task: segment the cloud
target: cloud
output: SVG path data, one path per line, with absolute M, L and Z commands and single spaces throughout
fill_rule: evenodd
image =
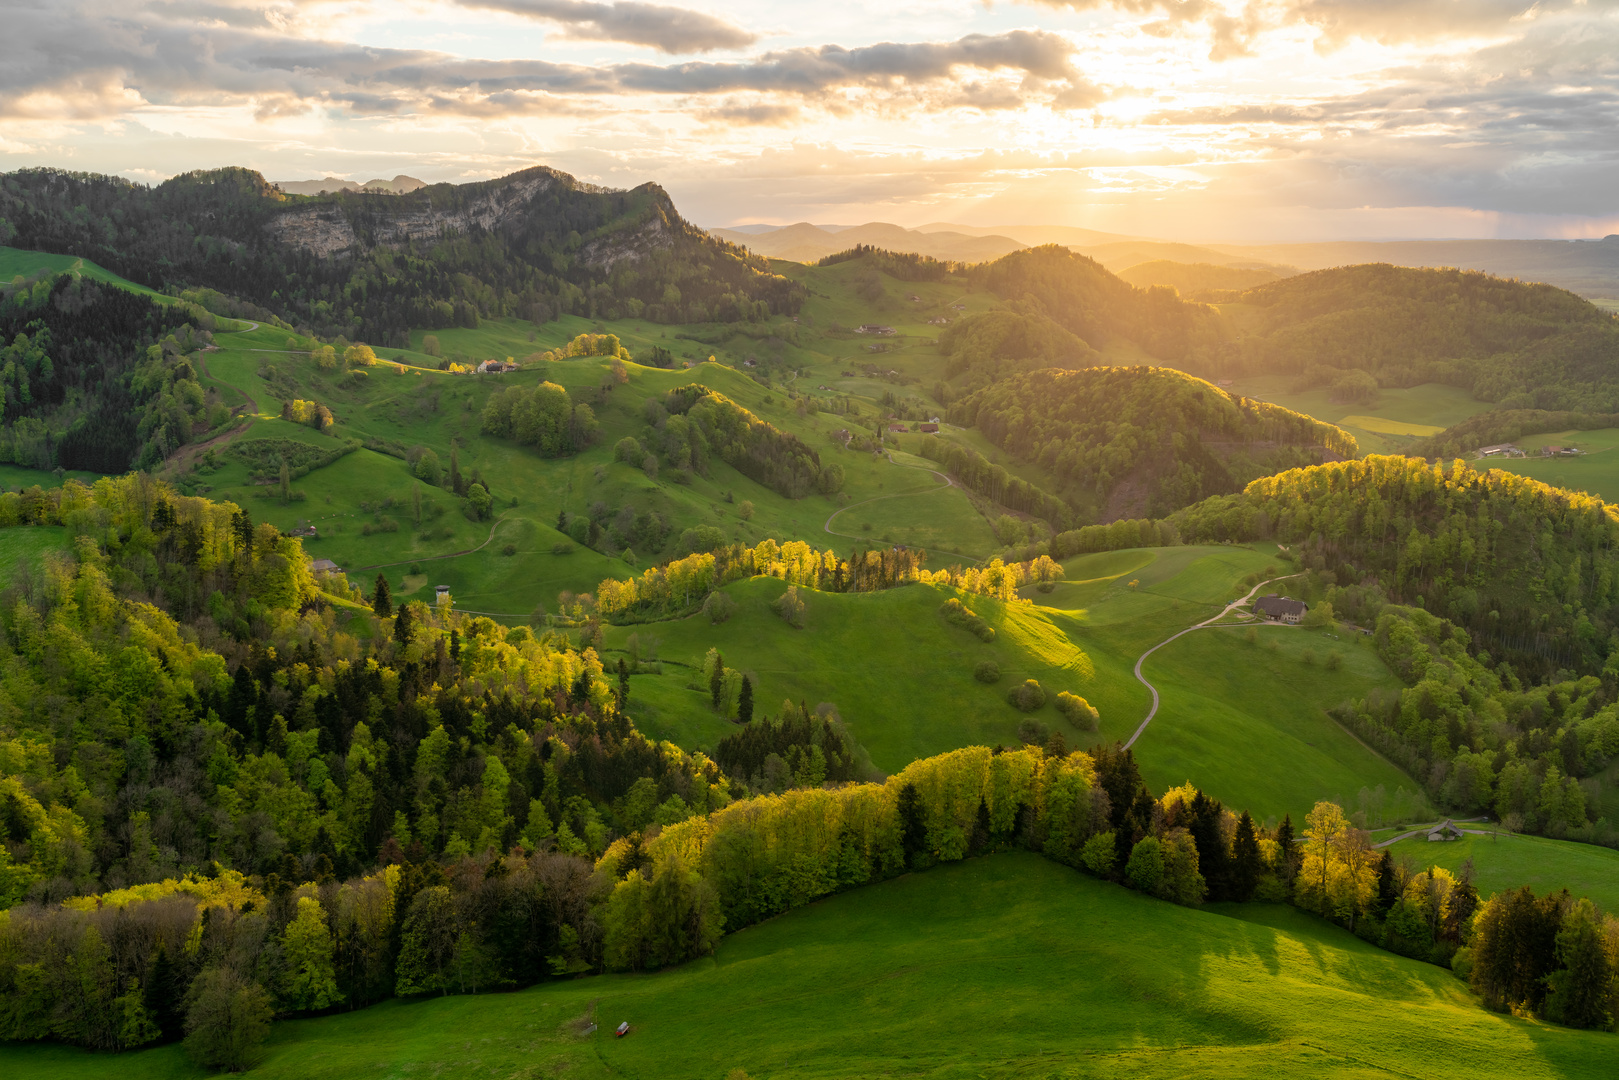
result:
M 624 0 L 608 4 L 582 0 L 456 0 L 463 7 L 502 11 L 566 26 L 569 37 L 647 46 L 669 54 L 699 53 L 722 49 L 739 49 L 754 44 L 760 36 L 712 15 L 684 8 Z
M 883 95 L 954 81 L 959 71 L 1004 72 L 1059 84 L 1053 92 L 1094 96 L 1094 90 L 1070 64 L 1073 47 L 1062 35 L 1021 30 L 998 34 L 969 34 L 951 42 L 885 43 L 853 48 L 832 45 L 779 50 L 736 61 L 695 61 L 666 65 L 633 62 L 594 66 L 531 59 L 491 60 L 466 58 L 423 50 L 385 48 L 286 35 L 263 23 L 247 28 L 223 22 L 164 21 L 165 6 L 151 4 L 122 15 L 110 0 L 91 0 L 44 10 L 17 8 L 10 13 L 7 51 L 20 61 L 0 64 L 0 117 L 38 117 L 53 114 L 82 120 L 117 117 L 141 106 L 249 105 L 264 119 L 326 107 L 354 116 L 461 115 L 480 117 L 563 111 L 562 97 L 704 96 L 752 92 L 826 101 L 835 93 L 854 90 Z

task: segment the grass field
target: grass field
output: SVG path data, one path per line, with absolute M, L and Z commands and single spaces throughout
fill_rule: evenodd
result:
M 36 565 L 41 555 L 48 551 L 67 549 L 69 537 L 66 526 L 20 526 L 0 529 L 0 582 L 10 582 L 18 569 Z
M 1396 861 L 1407 857 L 1418 869 L 1435 864 L 1455 872 L 1469 857 L 1473 861 L 1476 885 L 1483 896 L 1529 884 L 1538 894 L 1566 887 L 1574 896 L 1587 896 L 1610 912 L 1619 911 L 1619 851 L 1598 846 L 1533 836 L 1493 833 L 1489 837 L 1469 834 L 1450 842 L 1428 842 L 1424 836 L 1400 841 L 1388 847 Z M 1490 825 L 1466 824 L 1465 829 L 1491 830 Z
M 973 859 L 837 896 L 725 938 L 714 957 L 654 975 L 589 977 L 508 994 L 392 1002 L 352 1014 L 276 1024 L 255 1077 L 265 1080 L 358 1080 L 414 1076 L 605 1077 L 717 1080 L 738 1067 L 757 1080 L 905 1076 L 963 1080 L 980 1077 L 1275 1077 L 1592 1078 L 1611 1076 L 1614 1036 L 1556 1028 L 1484 1011 L 1449 971 L 1386 953 L 1290 908 L 1256 905 L 1180 908 L 1093 880 L 1028 853 Z M 9 1080 L 76 1080 L 116 1073 L 124 1080 L 197 1076 L 178 1046 L 109 1057 L 45 1045 L 0 1049 L 0 1066 Z M 592 1036 L 574 1034 L 581 1018 L 599 1025 Z M 610 1033 L 623 1020 L 633 1027 L 623 1040 Z
M 1343 416 L 1337 423 L 1342 426 L 1354 428 L 1385 435 L 1397 435 L 1423 437 L 1435 434 L 1445 429 L 1436 425 L 1411 423 L 1371 416 L 1357 415 Z
M 1005 700 L 1008 688 L 1028 678 L 1038 678 L 1053 699 L 1060 689 L 1084 695 L 1107 716 L 1127 717 L 1145 708 L 1146 692 L 1115 665 L 1101 667 L 1068 637 L 1063 613 L 975 597 L 963 598 L 969 607 L 999 628 L 991 644 L 945 621 L 937 609 L 955 591 L 921 584 L 878 593 L 846 594 L 799 591 L 807 606 L 804 630 L 789 628 L 768 606 L 786 587 L 775 579 L 760 578 L 727 587 L 740 606 L 731 620 L 716 626 L 704 617 L 609 629 L 608 647 L 621 648 L 631 633 L 665 661 L 664 674 L 632 677 L 632 710 L 644 731 L 688 747 L 709 749 L 735 727 L 711 710 L 707 688 L 689 689 L 709 647 L 718 648 L 728 663 L 753 677 L 758 711 L 776 713 L 785 697 L 810 705 L 831 701 L 879 770 L 892 773 L 915 759 L 966 745 L 1017 745 L 1017 724 L 1026 717 Z M 1050 703 L 1032 715 L 1079 747 L 1097 737 L 1074 729 Z M 989 686 L 974 679 L 974 668 L 983 659 L 1000 665 L 1001 681 Z
M 8 283 L 17 276 L 30 276 L 41 271 L 56 273 L 70 272 L 148 296 L 160 302 L 171 303 L 173 299 L 147 287 L 131 282 L 91 261 L 69 255 L 55 254 L 0 246 L 0 282 Z
M 952 591 L 923 585 L 869 594 L 830 594 L 799 590 L 808 608 L 803 630 L 789 628 L 769 607 L 786 586 L 771 578 L 729 585 L 739 610 L 719 626 L 701 616 L 608 629 L 607 646 L 621 650 L 634 633 L 644 656 L 663 660 L 663 672 L 632 677 L 632 712 L 649 735 L 710 752 L 733 725 L 716 714 L 695 674 L 710 646 L 755 680 L 757 711 L 775 713 L 785 697 L 811 706 L 833 703 L 878 770 L 892 774 L 913 760 L 967 745 L 1014 745 L 1022 715 L 1004 699 L 1007 689 L 1026 678 L 1038 678 L 1052 699 L 1062 689 L 1085 696 L 1102 714 L 1099 732 L 1080 731 L 1067 724 L 1051 702 L 1031 716 L 1078 747 L 1129 739 L 1150 707 L 1150 694 L 1131 674 L 1137 657 L 1147 648 L 1219 611 L 1226 602 L 1248 590 L 1242 579 L 1275 564 L 1273 550 L 1224 545 L 1108 552 L 1069 560 L 1069 578 L 1049 594 L 1027 589 L 1033 604 L 1005 604 L 970 595 L 961 599 L 999 631 L 992 644 L 944 621 L 937 609 Z M 1399 685 L 1380 659 L 1353 634 L 1329 638 L 1295 628 L 1265 627 L 1258 645 L 1247 645 L 1241 629 L 1211 628 L 1184 637 L 1150 657 L 1145 672 L 1163 694 L 1161 710 L 1134 749 L 1144 774 L 1156 791 L 1191 779 L 1236 809 L 1248 809 L 1260 818 L 1302 815 L 1321 797 L 1352 804 L 1361 787 L 1417 790 L 1413 780 L 1347 734 L 1324 711 L 1375 686 Z M 1002 678 L 990 686 L 974 680 L 973 669 L 983 659 L 997 662 Z M 1339 669 L 1327 670 L 1328 654 L 1340 653 Z
M 1279 404 L 1345 428 L 1358 439 L 1362 453 L 1387 453 L 1421 436 L 1430 435 L 1492 408 L 1491 404 L 1475 400 L 1468 391 L 1442 384 L 1425 384 L 1409 388 L 1384 388 L 1373 405 L 1333 403 L 1326 388 L 1301 392 L 1290 389 L 1297 376 L 1279 375 L 1235 379 L 1232 392 Z
M 1161 709 L 1134 748 L 1146 778 L 1156 791 L 1190 779 L 1237 810 L 1246 809 L 1261 819 L 1292 813 L 1296 823 L 1319 798 L 1352 807 L 1361 787 L 1416 790 L 1418 786 L 1405 773 L 1360 743 L 1328 716 L 1324 710 L 1376 687 L 1398 689 L 1400 684 L 1362 636 L 1345 632 L 1333 637 L 1295 627 L 1260 626 L 1257 644 L 1248 644 L 1240 627 L 1211 627 L 1185 636 L 1150 656 L 1143 670 L 1163 696 Z M 1342 659 L 1338 671 L 1326 670 L 1327 656 L 1335 651 Z

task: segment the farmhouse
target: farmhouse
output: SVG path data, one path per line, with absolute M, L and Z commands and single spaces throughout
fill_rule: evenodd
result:
M 903 424 L 890 424 L 888 428 L 889 432 L 894 433 L 908 433 L 909 430 L 907 426 Z
M 922 433 L 937 433 L 939 430 L 939 424 L 936 422 L 924 422 L 918 425 L 918 431 Z
M 343 569 L 330 559 L 320 558 L 311 561 L 311 571 L 315 573 L 338 574 L 343 573 Z
M 314 539 L 318 537 L 318 528 L 314 525 L 305 525 L 307 526 L 297 527 L 285 533 L 286 536 L 290 537 Z
M 1448 819 L 1427 833 L 1427 840 L 1431 842 L 1456 840 L 1461 839 L 1463 835 L 1462 830 L 1454 825 L 1452 820 Z
M 1308 607 L 1304 602 L 1273 594 L 1268 594 L 1254 601 L 1253 610 L 1271 620 L 1291 625 L 1299 623 Z
M 856 328 L 858 333 L 888 336 L 897 333 L 893 327 L 879 324 L 863 324 Z
M 1576 456 L 1582 453 L 1578 448 L 1571 446 L 1547 446 L 1542 448 L 1542 456 Z
M 1523 456 L 1523 452 L 1513 444 L 1508 443 L 1480 447 L 1478 453 L 1481 458 L 1485 458 L 1502 456 L 1509 457 Z
M 478 373 L 490 373 L 495 374 L 518 370 L 518 365 L 514 363 L 509 363 L 492 359 L 483 361 L 476 369 Z

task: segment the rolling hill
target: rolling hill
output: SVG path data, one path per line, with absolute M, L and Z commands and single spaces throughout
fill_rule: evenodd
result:
M 724 939 L 713 956 L 652 975 L 607 975 L 545 984 L 515 993 L 434 997 L 276 1025 L 254 1077 L 317 1080 L 465 1072 L 702 1080 L 728 1076 L 785 1077 L 1044 1075 L 1264 1078 L 1293 1075 L 1350 1079 L 1391 1073 L 1457 1080 L 1606 1077 L 1611 1035 L 1566 1030 L 1479 1009 L 1465 985 L 1444 969 L 1389 954 L 1293 909 L 1257 903 L 1191 910 L 1141 896 L 1023 853 L 966 860 L 821 901 Z M 107 1058 L 60 1046 L 0 1046 L 0 1063 L 14 1080 L 76 1080 L 104 1074 Z M 177 1045 L 119 1055 L 118 1072 L 129 1080 L 201 1076 Z M 611 1036 L 620 1021 L 630 1025 L 626 1038 Z

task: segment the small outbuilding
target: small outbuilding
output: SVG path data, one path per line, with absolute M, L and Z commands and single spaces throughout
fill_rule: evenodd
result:
M 343 572 L 342 568 L 330 559 L 320 558 L 311 561 L 311 571 L 315 573 L 337 574 Z
M 1291 625 L 1299 623 L 1308 609 L 1308 605 L 1301 601 L 1274 594 L 1268 594 L 1254 601 L 1253 608 L 1254 612 L 1263 616 L 1269 620 Z
M 621 1038 L 629 1034 L 630 1026 L 627 1021 L 620 1024 L 615 1031 L 615 1037 Z

